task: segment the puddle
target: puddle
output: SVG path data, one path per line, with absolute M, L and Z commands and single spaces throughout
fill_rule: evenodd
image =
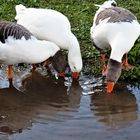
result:
M 140 127 L 139 129 L 140 121 L 140 88 L 137 86 L 128 85 L 121 83 L 117 84 L 115 91 L 111 94 L 107 94 L 105 91 L 105 87 L 103 83 L 102 78 L 96 78 L 92 76 L 87 76 L 81 75 L 79 82 L 74 82 L 69 76 L 64 79 L 57 79 L 53 77 L 46 76 L 46 72 L 40 69 L 36 72 L 31 73 L 30 70 L 26 71 L 26 69 L 21 71 L 15 71 L 13 86 L 9 88 L 8 82 L 6 78 L 6 73 L 3 69 L 0 72 L 1 79 L 0 80 L 0 139 L 5 140 L 57 140 L 55 139 L 62 140 L 89 140 L 93 139 L 108 140 L 116 140 L 120 139 L 127 140 L 133 140 L 131 139 L 139 140 L 140 134 L 139 135 Z

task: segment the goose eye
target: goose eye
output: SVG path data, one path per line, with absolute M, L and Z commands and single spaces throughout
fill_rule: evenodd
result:
M 75 71 L 76 69 L 76 67 L 74 66 Z

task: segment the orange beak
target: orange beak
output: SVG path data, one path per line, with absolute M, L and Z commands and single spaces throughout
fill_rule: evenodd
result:
M 107 82 L 107 92 L 110 93 L 112 92 L 115 84 L 114 82 Z
M 60 72 L 62 73 L 59 73 L 60 78 L 61 77 L 65 77 L 65 73 L 64 72 Z
M 79 75 L 79 73 L 78 72 L 74 72 L 73 71 L 72 76 L 76 81 L 78 79 Z

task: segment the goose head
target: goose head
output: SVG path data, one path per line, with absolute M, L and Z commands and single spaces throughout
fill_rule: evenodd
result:
M 68 44 L 69 48 L 68 46 L 68 63 L 71 70 L 73 79 L 78 79 L 80 71 L 82 70 L 82 65 L 83 67 L 82 60 L 80 46 L 78 41 L 76 37 L 73 33 L 69 33 L 68 35 L 69 39 Z
M 95 4 L 95 6 L 99 7 L 99 10 L 103 10 L 107 8 L 114 7 L 118 6 L 117 5 L 116 1 L 114 0 L 107 0 L 109 1 L 105 1 L 102 5 Z
M 16 11 L 16 15 L 15 20 L 18 20 L 19 17 L 17 16 L 24 13 L 22 12 L 27 9 L 26 8 L 24 5 L 20 4 L 15 6 Z
M 115 84 L 119 78 L 121 74 L 121 63 L 115 60 L 111 59 L 110 59 L 107 66 L 107 76 L 106 74 L 107 82 L 107 92 L 110 93 L 111 93 L 113 89 Z
M 73 56 L 70 52 L 68 55 L 68 63 L 70 67 L 72 74 L 73 79 L 78 79 L 80 71 L 82 70 L 82 64 L 83 66 L 82 62 L 81 55 L 82 54 L 76 55 L 73 54 Z

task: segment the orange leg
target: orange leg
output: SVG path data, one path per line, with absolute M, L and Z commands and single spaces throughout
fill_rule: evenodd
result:
M 8 79 L 11 86 L 12 83 L 12 65 L 8 65 Z
M 124 60 L 122 63 L 122 68 L 125 69 L 131 69 L 135 66 L 130 65 L 128 62 L 128 54 L 126 52 Z
M 107 70 L 106 61 L 106 54 L 104 53 L 101 54 L 102 67 L 102 76 L 106 76 L 106 68 Z

